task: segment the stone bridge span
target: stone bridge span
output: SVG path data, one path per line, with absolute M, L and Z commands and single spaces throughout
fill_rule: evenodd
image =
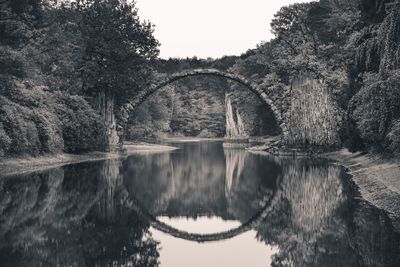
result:
M 267 105 L 272 111 L 277 124 L 280 128 L 283 137 L 287 136 L 289 132 L 279 108 L 277 106 L 271 98 L 256 84 L 244 77 L 238 74 L 230 73 L 215 69 L 195 69 L 191 70 L 187 70 L 182 72 L 175 73 L 164 78 L 161 82 L 154 84 L 148 88 L 143 90 L 132 100 L 122 107 L 119 116 L 118 121 L 120 124 L 117 128 L 119 134 L 120 140 L 123 140 L 123 130 L 131 112 L 133 111 L 149 97 L 160 89 L 174 82 L 187 77 L 207 75 L 219 77 L 238 82 L 246 87 L 261 99 L 261 101 Z

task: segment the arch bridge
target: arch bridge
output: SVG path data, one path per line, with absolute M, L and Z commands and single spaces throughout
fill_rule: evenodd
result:
M 193 70 L 188 70 L 170 75 L 165 78 L 160 82 L 153 85 L 143 90 L 131 101 L 122 107 L 119 115 L 118 122 L 124 124 L 118 126 L 119 136 L 121 141 L 123 140 L 123 132 L 124 126 L 128 120 L 129 114 L 133 111 L 148 98 L 153 94 L 162 88 L 174 82 L 187 77 L 196 76 L 203 76 L 205 75 L 219 77 L 238 82 L 246 87 L 256 95 L 266 105 L 272 110 L 275 119 L 283 137 L 285 138 L 289 133 L 288 128 L 283 119 L 283 115 L 274 102 L 261 87 L 241 75 L 222 71 L 215 69 L 195 69 Z

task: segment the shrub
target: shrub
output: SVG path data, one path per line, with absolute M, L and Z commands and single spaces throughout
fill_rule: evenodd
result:
M 398 89 L 400 86 L 400 73 L 392 73 L 391 77 L 382 81 L 372 82 L 363 86 L 357 94 L 352 98 L 349 109 L 350 111 L 350 120 L 355 122 L 357 130 L 365 145 L 369 148 L 392 153 L 396 151 L 395 145 L 400 137 L 397 125 L 400 118 L 400 92 Z
M 104 135 L 104 127 L 99 116 L 81 96 L 73 96 L 59 92 L 50 92 L 44 87 L 35 87 L 28 89 L 24 84 L 16 83 L 8 92 L 7 97 L 0 95 L 0 156 L 37 155 L 47 153 L 55 153 L 66 152 L 73 153 L 90 151 L 102 149 L 100 137 Z
M 4 130 L 11 140 L 11 143 L 7 150 L 5 150 L 5 154 L 28 154 L 37 155 L 39 152 L 40 142 L 38 136 L 36 127 L 34 123 L 31 119 L 31 109 L 21 106 L 15 103 L 10 101 L 3 97 L 0 97 L 0 121 L 3 125 Z
M 64 140 L 65 152 L 84 152 L 102 149 L 102 136 L 104 136 L 104 126 L 100 117 L 82 97 L 78 96 L 72 96 L 58 92 L 57 95 L 58 102 L 56 106 L 56 112 L 62 123 L 62 135 Z
M 389 132 L 386 137 L 385 143 L 387 150 L 391 152 L 397 156 L 400 156 L 400 120 L 395 120 L 392 124 L 390 128 Z
M 44 109 L 35 109 L 33 113 L 33 117 L 37 128 L 41 145 L 40 150 L 41 153 L 57 153 L 61 152 L 64 148 L 64 141 L 62 137 L 62 126 L 58 117 L 54 114 Z
M 0 122 L 0 157 L 4 156 L 6 151 L 8 150 L 12 142 L 12 141 L 5 131 L 3 125 L 4 124 Z

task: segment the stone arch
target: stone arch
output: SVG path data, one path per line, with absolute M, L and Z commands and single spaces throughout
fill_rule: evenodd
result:
M 126 104 L 122 109 L 120 114 L 124 114 L 122 120 L 125 123 L 127 120 L 129 115 L 128 114 L 137 108 L 141 104 L 149 97 L 160 89 L 167 85 L 184 78 L 193 76 L 197 76 L 206 75 L 220 77 L 235 81 L 245 86 L 257 96 L 261 99 L 261 101 L 269 107 L 272 111 L 275 119 L 283 137 L 284 138 L 288 136 L 288 128 L 286 124 L 283 119 L 283 115 L 279 109 L 275 105 L 271 98 L 257 85 L 253 83 L 244 77 L 240 75 L 226 72 L 215 69 L 196 69 L 192 70 L 188 70 L 181 72 L 179 72 L 169 76 L 160 82 L 140 92 L 135 98 L 135 99 Z M 123 129 L 122 125 L 120 128 Z

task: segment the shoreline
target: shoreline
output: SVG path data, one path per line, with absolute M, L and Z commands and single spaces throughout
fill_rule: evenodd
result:
M 39 171 L 60 167 L 65 165 L 81 163 L 86 162 L 98 161 L 119 158 L 125 156 L 117 153 L 97 152 L 90 152 L 83 154 L 67 154 L 69 153 L 43 155 L 36 157 L 31 156 L 10 158 L 4 159 L 0 161 L 0 168 L 1 170 L 0 177 L 3 177 L 17 175 Z
M 61 167 L 66 165 L 86 162 L 90 162 L 114 159 L 123 158 L 136 154 L 166 152 L 175 150 L 180 148 L 170 146 L 146 143 L 137 143 L 129 142 L 123 147 L 126 152 L 91 152 L 83 154 L 69 154 L 67 153 L 43 155 L 35 157 L 31 156 L 10 158 L 0 159 L 0 178 L 28 173 Z
M 211 142 L 216 141 L 224 141 L 224 138 L 222 137 L 214 137 L 210 138 L 198 137 L 168 137 L 160 139 L 160 141 L 167 142 L 177 143 L 196 142 L 207 141 Z
M 149 153 L 153 152 L 155 153 L 160 152 L 164 152 L 173 151 L 179 149 L 179 148 L 174 146 L 164 145 L 154 143 L 140 142 L 129 142 L 129 141 L 124 143 L 123 149 L 129 154 L 127 155 L 139 153 L 144 153 L 148 152 Z
M 362 198 L 378 208 L 384 210 L 390 218 L 394 227 L 399 231 L 400 229 L 400 164 L 397 162 L 383 159 L 367 154 L 350 152 L 346 149 L 342 149 L 337 151 L 322 154 L 323 157 L 333 161 L 346 168 L 348 173 L 351 177 L 360 193 Z

